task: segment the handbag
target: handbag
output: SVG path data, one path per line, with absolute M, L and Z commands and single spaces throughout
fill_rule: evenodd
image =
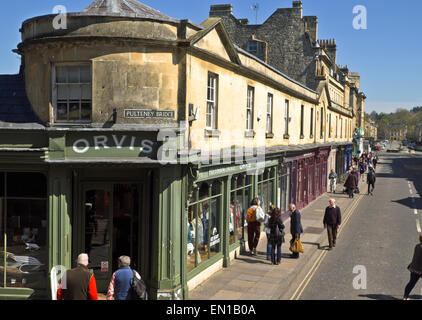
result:
M 292 243 L 289 249 L 290 249 L 291 252 L 296 253 L 304 253 L 304 248 L 302 244 L 300 239 L 295 239 Z

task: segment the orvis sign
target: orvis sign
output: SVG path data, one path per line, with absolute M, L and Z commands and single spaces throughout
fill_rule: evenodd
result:
M 110 133 L 104 134 L 85 132 L 80 132 L 76 133 L 73 133 L 66 137 L 66 158 L 143 158 L 156 159 L 158 146 L 156 139 L 157 133 L 152 133 L 144 132 L 141 134 L 133 133 Z

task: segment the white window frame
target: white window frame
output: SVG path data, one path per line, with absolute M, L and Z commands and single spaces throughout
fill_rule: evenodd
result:
M 207 98 L 206 121 L 206 129 L 210 129 L 213 130 L 217 129 L 217 125 L 218 99 L 218 75 L 210 72 L 208 73 L 207 92 Z
M 92 87 L 93 79 L 93 75 L 92 64 L 87 62 L 72 62 L 70 63 L 59 63 L 52 65 L 51 79 L 52 87 L 52 107 L 54 123 L 62 124 L 71 123 L 92 123 L 93 100 Z M 91 81 L 88 83 L 84 83 L 80 82 L 75 84 L 84 85 L 90 85 L 91 95 L 91 112 L 89 120 L 81 120 L 83 119 L 75 120 L 57 120 L 57 114 L 58 92 L 57 73 L 56 69 L 59 67 L 68 67 L 72 67 L 79 66 L 77 67 L 88 66 L 90 67 Z M 75 83 L 62 83 L 59 85 L 72 85 Z M 81 107 L 82 100 L 80 103 L 80 113 L 82 105 Z M 69 108 L 67 113 L 69 116 Z M 81 113 L 80 116 L 81 119 Z
M 284 133 L 285 135 L 289 135 L 289 111 L 290 107 L 289 100 L 287 99 L 285 99 L 284 116 Z
M 253 126 L 254 108 L 254 87 L 250 86 L 248 86 L 247 91 L 247 97 L 246 116 L 246 130 L 249 131 L 253 130 Z
M 272 134 L 273 132 L 273 98 L 274 100 L 273 94 L 269 93 L 268 92 L 267 99 L 267 108 L 266 127 L 266 133 L 268 134 Z

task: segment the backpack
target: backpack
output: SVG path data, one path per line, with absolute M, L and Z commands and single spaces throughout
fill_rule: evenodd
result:
M 251 208 L 248 209 L 247 214 L 247 222 L 256 222 L 256 208 L 251 207 Z
M 368 173 L 367 179 L 369 183 L 374 183 L 375 181 L 375 175 L 372 171 Z
M 147 289 L 145 282 L 141 279 L 136 278 L 136 272 L 132 270 L 133 272 L 133 276 L 130 283 L 132 291 L 132 296 L 133 300 L 148 300 L 148 296 Z

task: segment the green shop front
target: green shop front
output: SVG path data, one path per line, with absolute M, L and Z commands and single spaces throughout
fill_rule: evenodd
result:
M 40 127 L 36 129 L 8 128 L 0 129 L 0 230 L 2 238 L 0 244 L 0 299 L 51 299 L 51 270 L 60 267 L 73 268 L 78 254 L 88 252 L 90 259 L 89 267 L 95 276 L 99 293 L 105 293 L 113 273 L 117 268 L 116 259 L 121 255 L 129 255 L 132 259 L 132 267 L 137 269 L 147 284 L 153 299 L 186 299 L 190 289 L 217 269 L 229 266 L 232 259 L 243 250 L 247 238 L 246 211 L 252 198 L 258 194 L 266 211 L 270 203 L 277 203 L 281 155 L 266 160 L 264 168 L 257 172 L 255 164 L 197 165 L 181 162 L 163 165 L 157 159 L 163 142 L 157 141 L 159 130 L 141 131 L 130 130 L 51 128 Z

